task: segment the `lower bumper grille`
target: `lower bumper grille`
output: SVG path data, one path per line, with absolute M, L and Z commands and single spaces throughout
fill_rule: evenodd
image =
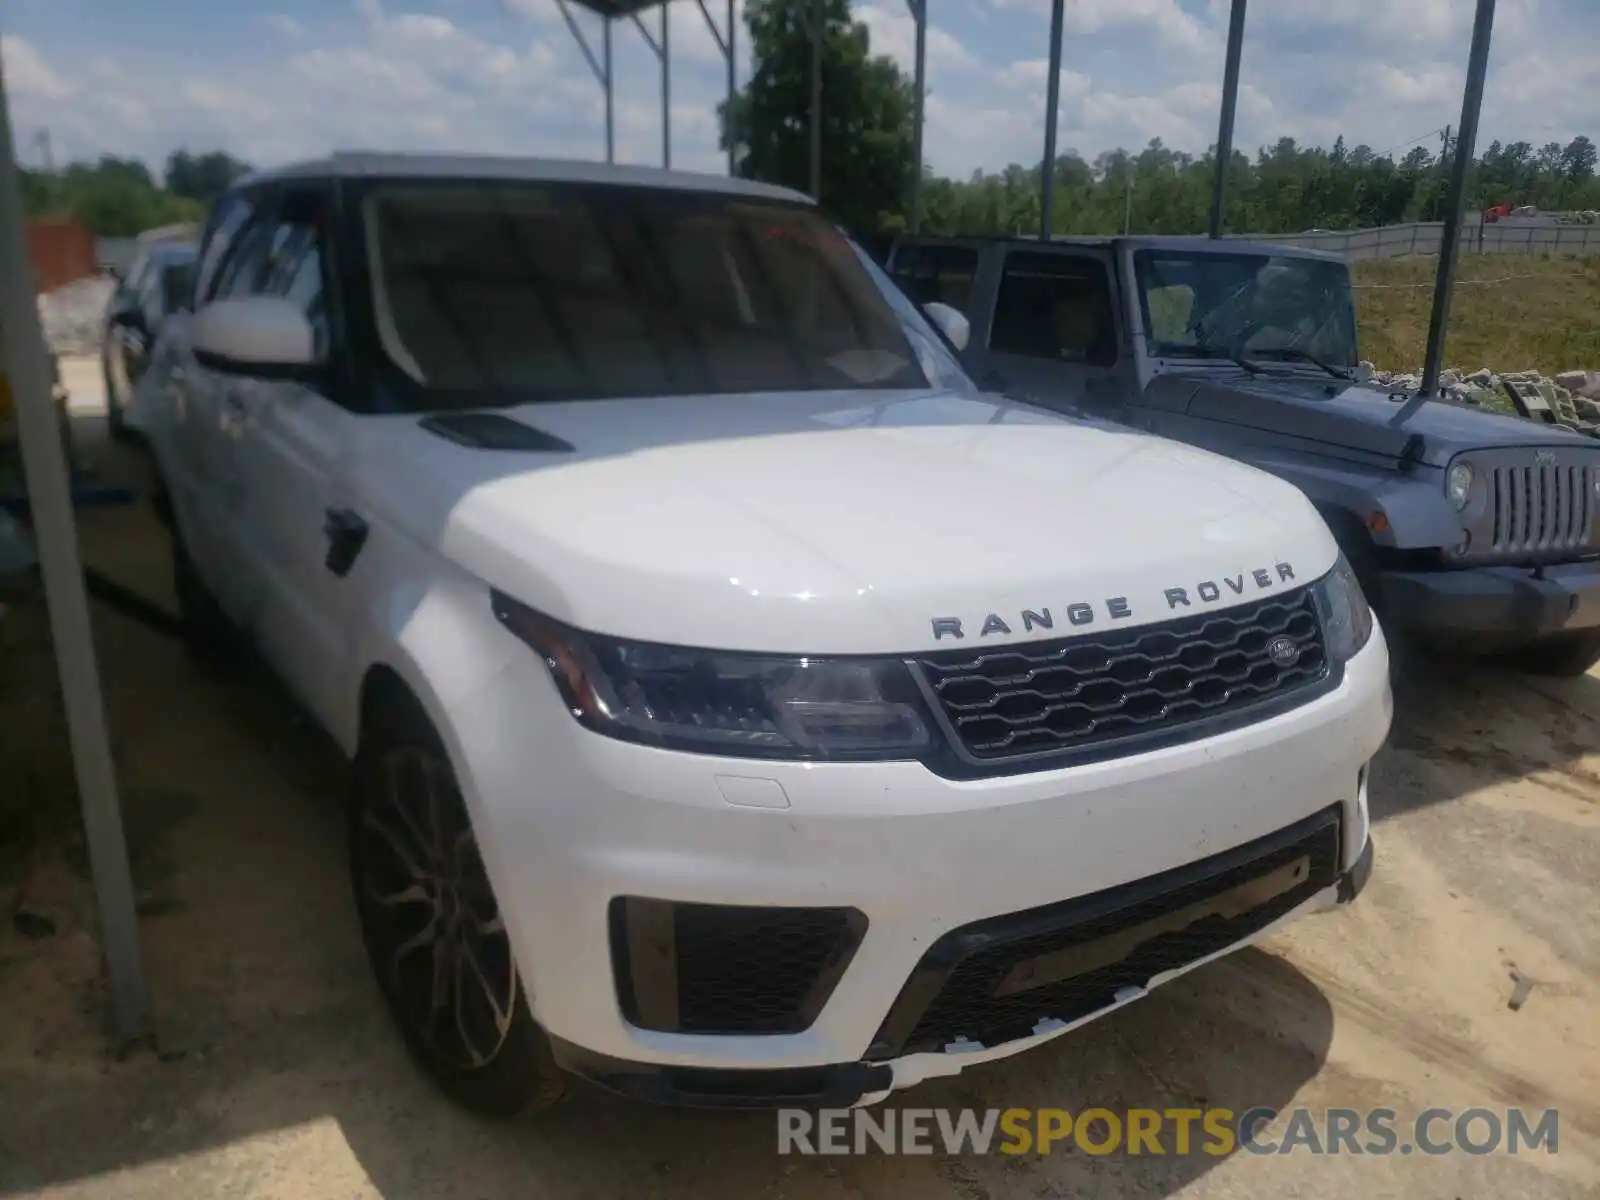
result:
M 1276 835 L 1183 868 L 1075 900 L 972 924 L 944 936 L 930 948 L 898 998 L 866 1057 L 877 1061 L 915 1052 L 937 1052 L 960 1038 L 991 1047 L 1032 1034 L 1040 1020 L 1076 1021 L 1112 1004 L 1122 988 L 1145 986 L 1153 976 L 1188 965 L 1256 933 L 1338 879 L 1341 836 L 1339 809 L 1335 806 Z
M 625 1018 L 636 1027 L 659 1031 L 708 1034 L 779 1034 L 799 1032 L 810 1026 L 828 998 L 865 932 L 866 917 L 851 908 L 745 907 L 673 902 L 621 896 L 610 903 L 611 949 L 619 1003 Z

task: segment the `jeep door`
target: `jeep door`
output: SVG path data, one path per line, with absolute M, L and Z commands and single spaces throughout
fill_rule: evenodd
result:
M 983 339 L 984 364 L 979 374 L 980 384 L 1027 397 L 1047 407 L 1073 409 L 1110 420 L 1125 421 L 1130 382 L 1124 367 L 1125 341 L 1114 295 L 1114 276 L 1109 251 L 1015 248 L 1005 248 L 993 286 L 989 325 L 973 332 Z

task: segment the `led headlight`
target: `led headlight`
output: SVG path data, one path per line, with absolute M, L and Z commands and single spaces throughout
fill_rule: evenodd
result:
M 570 629 L 497 592 L 492 601 L 497 619 L 543 657 L 573 717 L 595 732 L 624 740 L 701 753 L 746 757 L 850 761 L 918 758 L 930 745 L 930 726 L 920 694 L 904 663 L 893 659 L 796 657 L 702 650 L 599 636 Z
M 1332 662 L 1341 663 L 1351 658 L 1363 648 L 1371 637 L 1373 622 L 1371 610 L 1352 568 L 1341 553 L 1334 568 L 1313 584 L 1311 589 L 1323 626 L 1327 654 Z
M 1447 477 L 1447 493 L 1451 502 L 1457 511 L 1464 509 L 1468 501 L 1475 474 L 1472 465 L 1466 462 L 1458 462 L 1450 467 Z

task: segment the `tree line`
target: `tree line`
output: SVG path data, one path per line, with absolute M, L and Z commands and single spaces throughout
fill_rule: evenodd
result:
M 891 58 L 873 53 L 867 27 L 853 18 L 850 0 L 822 0 L 821 204 L 840 222 L 867 240 L 884 240 L 907 227 L 915 168 L 913 83 Z M 1283 138 L 1251 155 L 1235 150 L 1229 167 L 1226 226 L 1235 232 L 1274 233 L 1363 227 L 1442 217 L 1454 144 L 1410 146 L 1400 157 L 1364 146 L 1305 147 Z M 749 0 L 744 13 L 755 62 L 751 78 L 719 111 L 722 148 L 734 147 L 737 174 L 809 192 L 811 38 L 804 19 L 812 6 L 785 0 Z M 1142 150 L 1111 149 L 1090 159 L 1070 150 L 1055 158 L 1053 227 L 1058 233 L 1194 233 L 1205 229 L 1214 180 L 1214 148 L 1201 156 L 1171 149 L 1155 137 Z M 100 236 L 127 236 L 158 225 L 199 218 L 207 204 L 250 167 L 221 150 L 170 154 L 158 179 L 142 161 L 107 156 L 57 172 L 24 171 L 23 190 L 29 215 L 75 217 Z M 1564 143 L 1492 142 L 1473 163 L 1468 208 L 1532 204 L 1543 210 L 1600 209 L 1596 145 L 1585 135 Z M 1036 233 L 1040 226 L 1042 161 L 951 179 L 923 169 L 923 227 L 927 232 L 978 234 Z
M 1305 147 L 1283 137 L 1252 157 L 1236 149 L 1230 160 L 1225 224 L 1234 232 L 1271 233 L 1363 227 L 1442 218 L 1454 141 L 1409 147 L 1401 157 L 1365 146 Z M 889 237 L 906 227 L 914 169 L 914 84 L 889 57 L 872 54 L 867 27 L 853 19 L 849 0 L 825 0 L 821 63 L 823 97 L 821 194 L 823 206 L 848 227 L 865 237 Z M 1054 162 L 1053 229 L 1059 233 L 1195 233 L 1206 228 L 1215 174 L 1215 146 L 1202 156 L 1174 150 L 1155 137 L 1141 150 L 1111 149 L 1089 159 L 1069 150 Z M 733 147 L 739 175 L 810 191 L 810 37 L 802 7 L 785 0 L 749 0 L 745 16 L 756 66 L 748 83 L 720 110 L 723 148 Z M 1581 135 L 1564 144 L 1491 143 L 1475 161 L 1468 194 L 1468 208 L 1533 204 L 1543 210 L 1600 209 L 1595 143 Z M 949 234 L 1035 233 L 1040 229 L 1043 161 L 951 179 L 923 170 L 923 230 Z
M 250 168 L 247 164 L 220 150 L 197 154 L 180 150 L 170 154 L 158 179 L 143 161 L 106 155 L 91 163 L 73 163 L 58 171 L 22 169 L 20 183 L 25 209 L 30 218 L 73 218 L 101 237 L 133 236 L 145 230 L 169 224 L 199 220 L 209 204 Z

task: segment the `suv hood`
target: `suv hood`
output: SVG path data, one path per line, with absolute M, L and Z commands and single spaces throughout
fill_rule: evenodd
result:
M 1161 408 L 1186 412 L 1190 416 L 1325 443 L 1333 454 L 1340 448 L 1398 461 L 1413 435 L 1422 438 L 1421 462 L 1443 467 L 1457 454 L 1466 450 L 1549 445 L 1600 450 L 1594 439 L 1513 416 L 1439 402 L 1423 403 L 1399 427 L 1391 423 L 1405 401 L 1378 389 L 1336 381 L 1324 375 L 1272 366 L 1258 376 L 1234 375 L 1232 368 L 1160 376 L 1150 387 L 1162 395 L 1150 399 Z
M 1150 436 L 1062 418 L 1016 403 L 936 392 L 863 393 L 858 391 L 541 403 L 502 412 L 574 446 L 570 453 L 519 453 L 460 446 L 424 430 L 414 418 L 378 417 L 360 473 L 368 503 L 480 579 L 556 619 L 593 632 L 711 648 L 808 653 L 877 653 L 1000 643 L 1153 622 L 1287 590 L 1325 573 L 1337 551 L 1320 517 L 1296 489 L 1251 467 Z M 1024 630 L 1022 612 L 1047 610 L 1054 629 Z M 937 619 L 961 621 L 963 636 L 934 636 Z M 1187 608 L 1166 594 L 1181 587 Z

